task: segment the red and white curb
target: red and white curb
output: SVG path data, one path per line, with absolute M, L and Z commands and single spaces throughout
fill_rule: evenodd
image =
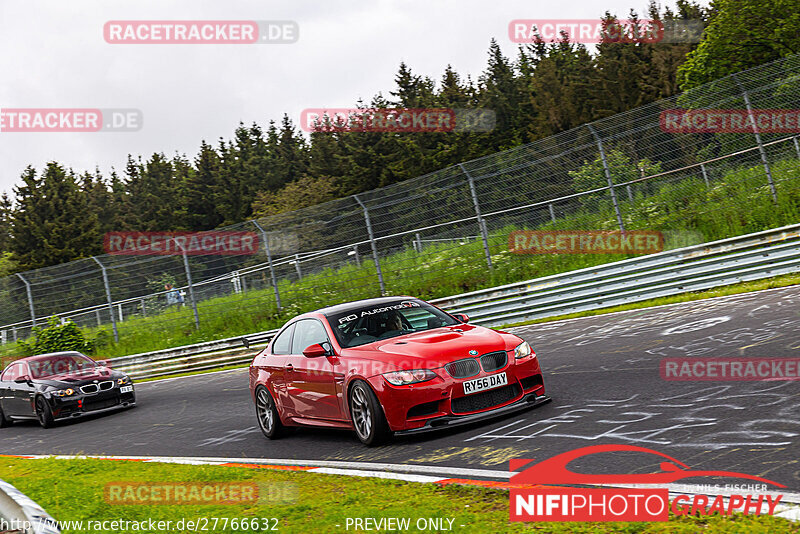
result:
M 194 465 L 211 465 L 255 469 L 264 469 L 375 478 L 421 483 L 430 483 L 442 486 L 451 485 L 477 486 L 502 490 L 547 487 L 542 485 L 512 483 L 509 479 L 514 473 L 507 471 L 420 465 L 335 461 L 202 457 L 157 457 L 90 455 L 0 455 L 0 458 L 75 460 L 88 459 Z M 766 493 L 783 496 L 774 516 L 800 522 L 800 493 L 787 493 L 770 491 Z M 666 484 L 671 498 L 680 495 L 721 495 L 726 498 L 733 494 L 724 490 L 697 492 L 691 485 Z M 651 485 L 635 485 L 605 486 L 606 487 L 656 487 Z

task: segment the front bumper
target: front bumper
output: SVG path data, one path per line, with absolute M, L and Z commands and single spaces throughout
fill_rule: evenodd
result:
M 395 432 L 396 436 L 412 435 L 430 432 L 446 428 L 455 427 L 506 415 L 541 405 L 551 401 L 552 399 L 546 395 L 538 395 L 535 393 L 529 393 L 519 400 L 511 404 L 503 406 L 484 412 L 467 415 L 438 417 L 427 421 L 424 426 Z
M 453 426 L 458 421 L 470 422 L 517 410 L 531 407 L 531 399 L 545 398 L 545 387 L 537 357 L 518 360 L 510 360 L 501 368 L 488 372 L 482 371 L 477 375 L 462 379 L 453 377 L 443 368 L 432 369 L 438 376 L 428 381 L 407 386 L 392 386 L 380 374 L 368 380 L 379 400 L 391 431 L 398 433 L 410 433 L 426 431 L 443 426 Z M 463 381 L 505 372 L 508 385 L 476 393 L 466 394 L 463 388 Z M 533 404 L 542 404 L 538 400 Z
M 51 406 L 54 420 L 63 420 L 77 418 L 88 415 L 101 414 L 135 406 L 136 404 L 135 391 L 120 393 L 118 387 L 112 390 L 91 395 L 83 395 L 67 398 L 52 397 Z

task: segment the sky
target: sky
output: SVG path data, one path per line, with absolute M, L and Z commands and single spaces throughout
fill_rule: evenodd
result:
M 0 132 L 0 190 L 10 193 L 27 165 L 40 169 L 53 159 L 78 172 L 99 168 L 106 177 L 113 167 L 122 175 L 128 154 L 148 158 L 153 152 L 181 153 L 193 160 L 202 139 L 214 145 L 220 137 L 230 139 L 238 123 L 267 125 L 270 120 L 280 121 L 285 112 L 297 125 L 303 108 L 353 107 L 359 98 L 367 102 L 380 91 L 388 98 L 401 60 L 416 74 L 440 79 L 447 64 L 476 80 L 486 66 L 489 39 L 496 38 L 507 56 L 515 57 L 518 46 L 508 39 L 508 22 L 515 19 L 599 19 L 606 10 L 625 18 L 632 7 L 642 14 L 646 13 L 647 0 L 566 0 L 559 2 L 536 0 L 217 0 L 170 1 L 122 0 L 0 0 L 0 108 L 87 108 L 139 110 L 142 121 L 140 130 L 120 132 Z M 300 31 L 296 42 L 289 44 L 110 44 L 104 39 L 103 28 L 107 21 L 223 20 L 295 21 Z

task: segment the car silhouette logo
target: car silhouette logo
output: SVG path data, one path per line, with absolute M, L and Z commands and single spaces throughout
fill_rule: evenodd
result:
M 518 467 L 527 466 L 524 470 L 511 477 L 511 483 L 541 484 L 660 484 L 673 482 L 680 479 L 705 476 L 740 478 L 767 483 L 779 487 L 787 487 L 768 479 L 738 472 L 695 470 L 674 458 L 654 450 L 630 445 L 612 445 L 608 444 L 585 447 L 560 454 L 532 465 L 533 460 L 511 460 L 510 465 L 512 471 L 516 471 Z M 578 458 L 597 453 L 623 451 L 643 452 L 669 460 L 660 464 L 661 472 L 638 474 L 591 474 L 577 473 L 568 469 L 567 464 Z
M 470 350 L 469 349 L 469 354 L 474 356 L 478 354 L 478 351 L 474 349 Z

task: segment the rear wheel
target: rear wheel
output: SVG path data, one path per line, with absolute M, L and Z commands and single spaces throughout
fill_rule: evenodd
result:
M 377 445 L 384 442 L 390 437 L 391 433 L 380 403 L 371 388 L 362 381 L 358 381 L 353 386 L 350 392 L 350 409 L 352 421 L 359 439 L 364 444 L 370 446 Z
M 39 396 L 36 400 L 36 412 L 37 418 L 41 426 L 46 429 L 54 426 L 54 419 L 49 405 L 43 397 Z
M 256 411 L 259 425 L 263 434 L 270 439 L 275 439 L 287 434 L 287 428 L 281 421 L 273 398 L 269 391 L 264 386 L 258 386 L 255 393 Z

